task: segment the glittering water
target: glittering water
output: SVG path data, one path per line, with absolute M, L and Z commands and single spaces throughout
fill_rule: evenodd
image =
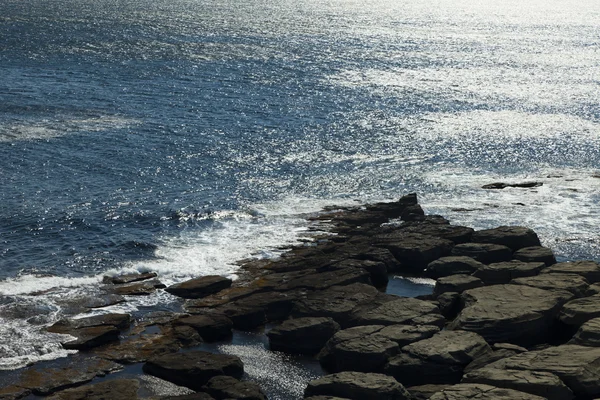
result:
M 86 295 L 107 272 L 156 269 L 167 283 L 204 273 L 236 274 L 231 262 L 258 251 L 261 257 L 273 256 L 276 246 L 295 242 L 308 228 L 301 215 L 332 203 L 352 203 L 395 198 L 409 191 L 417 191 L 426 210 L 478 228 L 502 224 L 527 224 L 563 258 L 600 258 L 598 219 L 600 215 L 600 59 L 597 52 L 600 34 L 600 3 L 594 0 L 568 2 L 561 0 L 505 1 L 419 0 L 254 1 L 3 0 L 0 7 L 0 368 L 15 367 L 35 358 L 59 353 L 38 327 L 68 312 L 60 298 Z M 479 187 L 494 181 L 519 182 L 527 179 L 545 183 L 541 188 L 486 191 Z M 131 303 L 126 307 L 157 306 L 171 300 L 162 294 Z

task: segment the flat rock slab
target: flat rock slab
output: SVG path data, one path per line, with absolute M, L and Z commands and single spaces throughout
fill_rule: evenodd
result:
M 358 314 L 351 322 L 352 326 L 361 325 L 394 325 L 401 324 L 408 325 L 425 324 L 426 320 L 428 325 L 444 326 L 445 320 L 441 314 L 437 306 L 430 302 L 411 298 L 399 298 L 398 300 L 390 301 L 380 306 L 368 311 Z
M 243 365 L 240 359 L 235 356 L 220 354 L 215 354 L 202 351 L 189 351 L 189 352 L 170 354 L 151 359 L 143 365 L 143 370 L 147 373 L 181 386 L 187 387 L 193 390 L 200 391 L 205 384 L 212 378 L 216 376 L 225 375 L 240 379 L 243 374 Z
M 120 331 L 129 327 L 131 319 L 128 314 L 105 314 L 95 316 L 77 319 L 67 319 L 59 321 L 46 329 L 50 332 L 68 334 L 77 338 L 63 343 L 63 347 L 70 349 L 85 350 L 118 340 Z
M 519 354 L 512 357 L 500 360 L 488 366 L 488 368 L 497 368 L 511 370 L 524 370 L 548 372 L 557 376 L 568 386 L 575 395 L 584 398 L 593 398 L 600 395 L 600 348 L 568 344 L 537 351 L 531 351 Z
M 437 259 L 429 264 L 424 272 L 427 277 L 434 279 L 457 274 L 465 274 L 470 275 L 485 264 L 483 264 L 470 257 L 464 256 L 449 256 Z
M 511 389 L 501 388 L 483 384 L 464 383 L 464 384 L 455 385 L 433 395 L 429 400 L 466 400 L 470 399 L 483 400 L 546 400 L 542 397 L 529 394 Z
M 348 259 L 334 264 L 332 267 L 343 269 L 341 268 L 357 268 L 365 270 L 369 273 L 371 282 L 374 286 L 379 287 L 383 287 L 387 284 L 389 280 L 388 273 L 388 269 L 385 263 L 377 261 L 352 259 Z
M 281 291 L 285 291 L 301 289 L 312 290 L 323 290 L 335 286 L 347 285 L 355 283 L 370 283 L 370 273 L 364 269 L 360 268 L 348 267 L 350 268 L 339 268 L 297 277 L 286 282 L 275 286 L 274 290 Z
M 559 273 L 552 273 L 550 274 L 542 274 L 531 277 L 518 278 L 511 281 L 510 284 L 525 285 L 551 291 L 566 291 L 571 293 L 576 297 L 584 297 L 588 294 L 589 285 L 586 279 L 580 275 Z
M 431 262 L 441 257 L 450 255 L 450 251 L 454 245 L 452 241 L 435 237 L 423 235 L 415 233 L 408 233 L 399 231 L 375 236 L 373 239 L 373 244 L 378 247 L 387 248 L 394 256 L 398 260 L 406 267 L 416 271 L 422 271 Z
M 267 400 L 267 397 L 259 386 L 254 383 L 245 381 L 243 382 L 230 376 L 217 376 L 208 381 L 208 382 L 203 388 L 204 391 L 217 399 L 229 399 L 252 400 Z
M 512 251 L 509 247 L 498 244 L 484 243 L 464 243 L 455 246 L 452 250 L 452 256 L 465 256 L 470 257 L 484 264 L 488 264 L 512 260 Z
M 46 395 L 74 386 L 80 385 L 90 381 L 98 376 L 103 376 L 109 373 L 121 370 L 122 366 L 113 362 L 96 358 L 89 358 L 72 363 L 74 364 L 70 366 L 62 368 L 51 368 L 43 369 L 34 367 L 25 371 L 21 375 L 20 380 L 14 385 L 31 390 L 35 395 Z
M 174 295 L 185 298 L 201 298 L 218 292 L 231 286 L 232 280 L 224 277 L 212 275 L 211 275 L 193 279 L 173 285 L 165 289 L 168 292 Z
M 428 400 L 432 396 L 437 393 L 452 386 L 447 384 L 429 384 L 427 385 L 423 385 L 408 387 L 407 389 L 412 396 L 414 400 Z
M 100 308 L 109 306 L 125 302 L 127 300 L 123 296 L 115 294 L 102 294 L 104 295 L 99 295 L 95 297 L 86 299 L 85 307 L 93 309 L 96 308 Z
M 544 269 L 543 273 L 552 273 L 575 274 L 579 275 L 585 278 L 590 284 L 594 284 L 600 282 L 600 264 L 593 261 L 575 261 L 573 262 L 566 262 L 555 264 L 548 268 Z
M 128 314 L 103 314 L 90 317 L 71 319 L 62 319 L 46 329 L 50 332 L 68 334 L 73 330 L 92 327 L 103 326 L 114 326 L 120 329 L 125 329 L 129 327 L 131 320 L 131 316 Z
M 513 260 L 509 261 L 497 263 L 493 263 L 484 266 L 473 273 L 473 276 L 479 278 L 488 285 L 499 284 L 507 284 L 513 279 L 524 277 L 529 277 L 538 275 L 547 265 L 542 262 L 525 262 L 517 260 Z
M 348 372 L 342 372 L 334 374 L 328 375 L 310 382 L 305 390 L 305 397 L 318 396 L 332 396 L 339 397 L 351 400 L 409 400 L 411 397 L 404 387 L 393 378 L 386 375 L 374 373 Z
M 62 346 L 66 349 L 84 350 L 99 346 L 107 343 L 120 340 L 119 339 L 120 330 L 114 326 L 111 325 L 107 326 L 102 326 L 81 328 L 69 332 L 69 334 L 76 337 L 76 339 L 62 343 Z
M 444 293 L 449 292 L 454 292 L 461 293 L 466 290 L 480 287 L 484 286 L 484 282 L 478 277 L 469 275 L 456 274 L 458 275 L 453 275 L 444 277 L 437 279 L 435 287 L 433 292 L 434 296 L 438 296 Z
M 110 278 L 110 282 L 114 284 L 125 284 L 156 278 L 158 275 L 154 272 L 149 272 L 145 273 L 133 273 L 120 275 Z
M 574 336 L 569 343 L 572 344 L 576 344 L 584 346 L 596 347 L 600 347 L 600 318 L 595 318 L 586 322 L 582 325 Z
M 0 400 L 15 400 L 22 399 L 31 394 L 31 390 L 14 385 L 0 387 Z
M 139 388 L 139 384 L 138 380 L 132 379 L 116 379 L 103 382 L 64 390 L 48 398 L 48 400 L 130 400 L 138 398 L 137 393 Z
M 490 343 L 506 342 L 518 344 L 526 344 L 541 343 L 545 340 L 559 310 L 567 299 L 564 294 L 522 285 L 512 285 L 496 285 L 473 289 L 464 292 L 462 296 L 465 306 L 454 321 L 449 324 L 448 328 L 472 331 L 480 334 Z
M 129 283 L 127 284 L 117 285 L 111 290 L 118 295 L 125 296 L 142 296 L 149 295 L 155 292 L 157 288 L 164 288 L 165 286 L 160 282 L 156 280 L 149 281 L 145 281 Z
M 409 386 L 428 384 L 435 384 L 458 383 L 462 377 L 464 368 L 471 362 L 484 354 L 491 353 L 492 349 L 482 337 L 476 333 L 464 331 L 443 331 L 430 338 L 413 343 L 403 347 L 400 354 L 391 358 L 385 369 L 386 373 L 390 374 L 403 384 Z
M 471 372 L 465 375 L 462 381 L 464 383 L 476 383 L 489 385 L 502 388 L 512 389 L 543 397 L 549 400 L 569 400 L 574 398 L 572 391 L 553 373 L 541 371 L 521 370 L 506 370 L 491 368 L 483 368 Z
M 315 354 L 319 352 L 325 344 L 341 327 L 332 318 L 322 317 L 305 317 L 301 318 L 287 320 L 267 333 L 269 340 L 271 350 L 300 354 Z
M 415 233 L 427 236 L 431 236 L 449 240 L 457 244 L 468 242 L 470 242 L 474 230 L 468 227 L 442 224 L 419 223 L 417 224 L 412 224 L 408 226 L 402 226 L 398 228 L 407 233 Z
M 578 327 L 590 320 L 595 318 L 600 317 L 600 295 L 593 295 L 595 296 L 586 297 L 573 300 L 570 301 L 565 304 L 560 311 L 559 316 L 560 321 L 568 325 Z
M 472 242 L 477 243 L 491 243 L 501 245 L 508 247 L 514 251 L 526 247 L 537 246 L 541 245 L 537 234 L 531 229 L 519 226 L 502 226 L 496 228 L 478 231 L 474 232 L 472 236 Z
M 541 246 L 534 246 L 530 247 L 526 247 L 518 250 L 512 255 L 515 259 L 526 262 L 543 262 L 546 266 L 550 266 L 556 263 L 556 259 L 553 251 L 549 248 Z
M 410 325 L 391 325 L 385 327 L 376 333 L 376 335 L 384 337 L 398 344 L 398 346 L 402 347 L 415 342 L 432 337 L 440 331 L 440 327 L 432 325 L 418 325 L 414 326 Z
M 232 335 L 233 322 L 226 315 L 215 313 L 208 313 L 202 314 L 179 318 L 172 323 L 176 326 L 183 325 L 194 328 L 202 338 L 204 341 L 211 342 L 227 338 Z

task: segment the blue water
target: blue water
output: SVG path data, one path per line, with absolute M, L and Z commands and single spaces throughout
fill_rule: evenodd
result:
M 250 255 L 273 256 L 278 246 L 295 242 L 308 228 L 302 216 L 325 205 L 391 199 L 416 190 L 426 210 L 478 228 L 504 224 L 524 224 L 537 229 L 543 241 L 565 259 L 600 258 L 597 223 L 600 212 L 600 3 L 594 1 L 477 2 L 463 0 L 401 1 L 238 1 L 3 0 L 0 4 L 0 301 L 2 321 L 17 324 L 0 344 L 0 360 L 57 351 L 29 345 L 37 336 L 23 338 L 24 350 L 15 351 L 12 337 L 28 327 L 26 320 L 43 312 L 49 322 L 63 314 L 66 306 L 58 301 L 99 280 L 103 273 L 153 269 L 169 282 L 204 273 L 235 274 L 234 260 Z M 479 189 L 486 182 L 543 180 L 541 189 L 492 192 Z M 55 297 L 32 296 L 36 291 L 54 289 Z M 169 299 L 158 297 L 143 306 L 153 306 Z

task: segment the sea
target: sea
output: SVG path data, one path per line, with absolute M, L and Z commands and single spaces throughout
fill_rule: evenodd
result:
M 451 222 L 481 229 L 502 225 L 525 225 L 534 229 L 560 260 L 600 259 L 600 2 L 596 0 L 368 0 L 0 0 L 0 369 L 11 370 L 38 361 L 65 357 L 58 335 L 45 333 L 44 327 L 63 317 L 82 315 L 78 306 L 84 298 L 96 295 L 103 276 L 155 270 L 166 285 L 210 273 L 236 278 L 237 259 L 278 257 L 286 246 L 309 240 L 315 228 L 305 219 L 326 206 L 393 200 L 414 191 L 427 213 L 445 215 Z M 94 313 L 169 310 L 175 299 L 163 291 Z M 536 188 L 481 189 L 490 182 L 541 182 Z

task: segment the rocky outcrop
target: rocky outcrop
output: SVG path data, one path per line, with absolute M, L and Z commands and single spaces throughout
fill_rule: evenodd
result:
M 228 317 L 222 314 L 214 313 L 206 313 L 178 318 L 172 323 L 176 326 L 181 325 L 188 326 L 196 330 L 204 341 L 211 342 L 223 339 L 230 337 L 232 333 L 233 323 Z
M 311 381 L 305 391 L 305 397 L 318 396 L 332 396 L 339 397 L 351 400 L 410 400 L 410 395 L 403 386 L 390 376 L 376 373 L 344 372 L 337 373 L 325 376 L 316 380 Z
M 350 323 L 351 326 L 366 325 L 395 325 L 399 324 L 412 325 L 418 325 L 420 324 L 442 326 L 445 324 L 445 319 L 441 314 L 438 307 L 433 303 L 413 298 L 400 298 L 396 300 L 389 301 L 382 305 L 377 307 L 360 313 L 354 316 Z
M 67 334 L 76 338 L 63 343 L 63 347 L 67 349 L 74 349 L 81 350 L 93 348 L 110 342 L 117 341 L 121 330 L 129 327 L 131 317 L 127 314 L 105 314 L 77 319 L 65 319 L 59 321 L 47 328 L 48 332 Z
M 325 344 L 341 327 L 332 318 L 320 317 L 306 317 L 287 320 L 267 333 L 271 350 L 290 353 L 305 354 L 315 354 L 319 352 Z
M 145 273 L 133 273 L 120 275 L 112 277 L 106 277 L 108 281 L 114 284 L 127 284 L 131 283 L 150 279 L 155 278 L 158 276 L 156 272 L 147 272 Z
M 538 236 L 533 230 L 525 227 L 517 226 L 501 226 L 497 228 L 482 230 L 474 232 L 472 236 L 472 242 L 477 243 L 489 243 L 506 246 L 515 251 L 526 247 L 537 246 L 541 246 Z
M 424 272 L 425 276 L 435 279 L 457 274 L 464 274 L 469 275 L 471 274 L 485 265 L 470 257 L 464 256 L 450 256 L 440 258 L 430 263 Z
M 231 286 L 232 280 L 224 277 L 213 275 L 209 275 L 179 283 L 166 288 L 166 291 L 174 295 L 185 298 L 201 298 L 220 291 Z
M 514 183 L 494 182 L 496 183 L 487 184 L 481 187 L 484 189 L 504 189 L 508 187 L 517 188 L 532 188 L 539 187 L 543 185 L 543 182 L 528 182 Z
M 463 256 L 470 257 L 484 264 L 498 263 L 499 262 L 508 261 L 512 259 L 512 250 L 508 247 L 503 245 L 486 243 L 464 243 L 455 246 L 452 250 L 452 256 Z

